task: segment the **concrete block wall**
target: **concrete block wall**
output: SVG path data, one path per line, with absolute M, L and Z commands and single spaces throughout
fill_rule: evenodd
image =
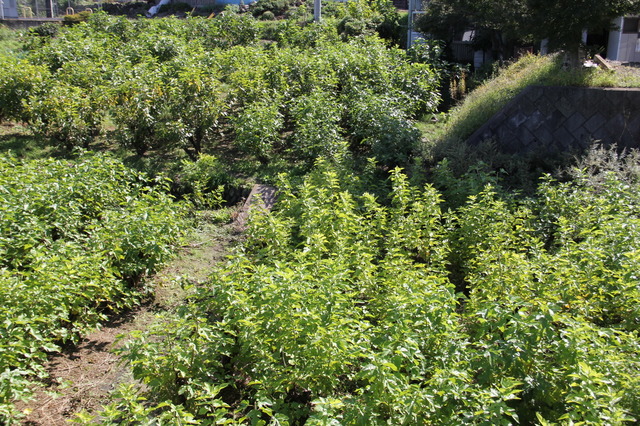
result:
M 523 153 L 544 150 L 550 153 L 572 151 L 585 149 L 594 141 L 599 141 L 605 145 L 616 144 L 620 147 L 640 148 L 640 89 L 625 89 L 533 86 L 527 88 L 495 115 L 468 139 L 469 144 L 474 145 L 493 138 L 501 151 L 509 153 Z

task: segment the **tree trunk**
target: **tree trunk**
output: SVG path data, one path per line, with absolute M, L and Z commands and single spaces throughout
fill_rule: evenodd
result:
M 581 58 L 579 45 L 574 46 L 568 46 L 564 53 L 565 53 L 565 62 L 569 68 L 574 69 L 580 68 L 582 63 Z

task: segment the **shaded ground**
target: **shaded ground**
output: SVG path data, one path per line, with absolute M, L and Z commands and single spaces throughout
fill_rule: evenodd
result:
M 107 400 L 109 394 L 119 383 L 132 380 L 125 366 L 118 364 L 118 357 L 111 353 L 118 335 L 128 333 L 136 329 L 144 328 L 144 324 L 152 318 L 147 307 L 143 307 L 116 318 L 101 329 L 87 336 L 75 347 L 52 357 L 47 367 L 51 379 L 47 387 L 37 392 L 35 400 L 28 404 L 19 405 L 20 410 L 28 414 L 21 424 L 28 425 L 65 425 L 78 412 L 84 410 L 92 413 L 97 412 Z
M 98 413 L 103 405 L 109 402 L 109 394 L 121 383 L 134 382 L 126 365 L 120 364 L 118 358 L 112 351 L 118 347 L 119 336 L 125 336 L 135 330 L 144 330 L 154 319 L 154 313 L 171 309 L 181 303 L 184 293 L 176 276 L 195 282 L 203 282 L 214 264 L 223 259 L 230 245 L 240 237 L 231 225 L 216 225 L 207 223 L 193 233 L 190 243 L 181 249 L 177 258 L 153 278 L 152 284 L 155 288 L 155 297 L 153 301 L 127 313 L 113 318 L 99 330 L 86 336 L 78 345 L 52 357 L 46 368 L 51 378 L 44 388 L 38 391 L 34 400 L 28 404 L 19 404 L 18 408 L 27 415 L 20 423 L 31 426 L 53 426 L 64 425 L 74 418 L 74 414 L 83 410 L 92 414 Z

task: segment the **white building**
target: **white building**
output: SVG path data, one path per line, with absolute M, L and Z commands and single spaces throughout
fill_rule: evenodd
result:
M 614 23 L 617 29 L 610 32 L 607 50 L 607 58 L 611 60 L 625 62 L 640 62 L 640 17 L 636 16 L 619 17 Z
M 1 10 L 0 19 L 18 18 L 17 4 L 17 0 L 0 0 L 0 6 Z

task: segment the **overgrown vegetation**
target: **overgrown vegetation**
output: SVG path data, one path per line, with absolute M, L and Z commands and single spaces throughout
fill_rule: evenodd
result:
M 143 278 L 165 260 L 184 223 L 185 210 L 167 195 L 168 190 L 189 200 L 191 209 L 211 209 L 221 206 L 237 178 L 231 175 L 272 166 L 302 173 L 311 168 L 316 157 L 327 156 L 346 167 L 374 152 L 385 152 L 377 132 L 392 132 L 398 125 L 406 134 L 397 156 L 385 158 L 388 167 L 410 158 L 420 138 L 410 119 L 437 106 L 437 74 L 427 65 L 410 61 L 403 51 L 389 47 L 376 36 L 342 38 L 331 24 L 301 26 L 284 23 L 279 26 L 277 48 L 261 42 L 261 27 L 254 17 L 227 12 L 212 20 L 198 18 L 133 21 L 100 13 L 86 14 L 87 21 L 61 27 L 48 26 L 29 32 L 24 56 L 4 55 L 0 60 L 0 120 L 26 124 L 41 144 L 46 142 L 67 160 L 19 160 L 9 156 L 4 160 L 5 215 L 2 236 L 4 329 L 2 361 L 2 422 L 14 417 L 12 401 L 29 397 L 31 384 L 45 375 L 42 365 L 47 356 L 103 320 L 105 315 L 132 306 L 144 293 Z M 77 149 L 101 149 L 106 146 L 130 164 L 153 174 L 148 179 L 108 157 L 74 156 Z M 348 113 L 357 102 L 359 114 L 367 117 L 366 102 L 376 107 L 372 121 Z M 220 160 L 219 153 L 227 160 L 238 154 L 240 165 Z
M 301 4 L 260 2 L 261 12 L 238 14 L 229 9 L 214 18 L 132 20 L 95 13 L 73 26 L 31 32 L 26 57 L 3 56 L 0 62 L 0 119 L 25 123 L 41 140 L 53 146 L 66 160 L 19 160 L 9 156 L 2 158 L 3 220 L 1 239 L 5 334 L 0 336 L 2 421 L 13 421 L 11 401 L 27 396 L 27 384 L 42 375 L 45 356 L 103 320 L 105 314 L 135 304 L 145 291 L 143 278 L 168 257 L 188 214 L 219 207 L 243 178 L 269 181 L 281 189 L 276 212 L 253 214 L 245 240 L 203 285 L 188 287 L 186 304 L 163 314 L 149 331 L 136 333 L 120 352 L 144 387 L 121 385 L 98 419 L 85 412 L 76 417 L 80 423 L 121 424 L 424 424 L 471 423 L 494 424 L 622 424 L 637 421 L 640 411 L 638 319 L 640 242 L 637 153 L 596 150 L 558 179 L 548 175 L 539 181 L 524 158 L 498 158 L 490 145 L 471 150 L 459 142 L 526 84 L 617 84 L 614 76 L 597 72 L 562 73 L 558 59 L 526 57 L 477 90 L 447 118 L 437 112 L 441 83 L 457 71 L 441 59 L 441 45 L 431 41 L 405 53 L 378 37 L 388 3 L 351 2 L 333 5 L 336 19 L 302 26 Z M 438 137 L 421 134 L 415 121 L 426 117 L 445 122 Z M 110 150 L 123 159 L 75 153 L 80 148 Z M 263 15 L 277 8 L 294 19 L 269 21 Z M 168 191 L 187 199 L 189 207 L 173 201 Z M 122 162 L 150 172 L 152 177 L 128 169 Z M 518 185 L 503 175 L 517 169 Z
M 10 54 L 19 50 L 21 46 L 19 39 L 19 33 L 10 29 L 4 25 L 0 25 L 0 55 Z
M 61 345 L 76 342 L 82 333 L 104 321 L 108 313 L 116 313 L 133 305 L 145 294 L 144 279 L 170 256 L 172 244 L 176 243 L 184 223 L 185 211 L 168 196 L 165 184 L 149 182 L 145 177 L 126 168 L 118 161 L 105 156 L 82 155 L 79 159 L 22 161 L 6 156 L 0 157 L 0 197 L 2 206 L 0 248 L 0 290 L 2 329 L 0 336 L 0 415 L 4 422 L 13 417 L 12 401 L 29 398 L 34 379 L 45 376 L 42 364 L 49 353 L 59 351 Z
M 284 21 L 269 30 L 276 45 L 263 43 L 261 24 L 249 14 L 238 14 L 228 10 L 213 19 L 196 18 L 133 21 L 100 13 L 91 14 L 87 20 L 50 35 L 34 31 L 28 44 L 30 51 L 24 59 L 1 58 L 0 85 L 6 99 L 0 112 L 5 119 L 28 122 L 36 134 L 67 150 L 77 147 L 88 148 L 105 137 L 142 158 L 151 153 L 196 160 L 200 154 L 214 154 L 233 139 L 235 149 L 256 160 L 256 168 L 264 168 L 280 157 L 294 163 L 301 159 L 300 170 L 304 171 L 320 153 L 332 153 L 340 160 L 347 154 L 363 157 L 376 154 L 390 168 L 414 156 L 420 137 L 411 120 L 436 108 L 439 100 L 437 90 L 439 75 L 436 69 L 409 56 L 403 51 L 389 46 L 377 36 L 357 34 L 341 37 L 336 26 L 330 22 L 300 26 L 294 21 Z M 329 129 L 324 121 L 302 119 L 300 109 L 306 103 L 322 104 L 333 117 Z M 401 127 L 403 132 L 391 156 L 384 148 L 389 141 L 379 141 L 380 136 L 393 134 Z M 367 19 L 374 15 L 373 6 L 356 3 L 350 7 Z M 364 112 L 374 105 L 377 111 Z
M 399 169 L 391 172 L 387 196 L 377 197 L 368 192 L 368 175 L 350 175 L 322 162 L 300 185 L 283 182 L 278 213 L 254 215 L 247 242 L 214 274 L 206 287 L 195 289 L 189 304 L 128 344 L 123 354 L 150 391 L 140 394 L 128 387 L 120 389 L 120 399 L 106 407 L 107 424 L 177 419 L 195 423 L 366 424 L 475 423 L 507 424 L 598 423 L 622 424 L 637 419 L 640 393 L 637 278 L 639 241 L 637 156 L 605 162 L 613 154 L 595 151 L 589 163 L 598 169 L 573 169 L 574 181 L 562 184 L 548 177 L 540 183 L 535 198 L 517 199 L 490 184 L 456 210 L 441 210 L 442 195 L 431 186 L 413 187 Z

